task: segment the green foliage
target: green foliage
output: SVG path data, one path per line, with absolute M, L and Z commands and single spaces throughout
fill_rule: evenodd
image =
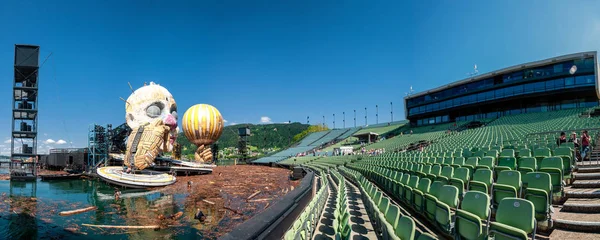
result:
M 305 130 L 298 134 L 293 137 L 292 141 L 295 142 L 299 141 L 311 133 L 316 132 L 325 131 L 329 129 L 325 126 L 321 125 L 311 125 Z
M 246 126 L 250 127 L 251 135 L 248 139 L 252 151 L 256 151 L 260 149 L 275 148 L 286 148 L 289 144 L 294 143 L 293 137 L 298 134 L 309 128 L 310 125 L 298 123 L 292 123 L 290 124 L 267 124 L 261 125 L 243 124 L 239 124 L 225 127 L 221 136 L 218 141 L 219 149 L 224 149 L 230 147 L 237 147 L 239 139 L 238 132 L 238 128 Z M 177 141 L 182 147 L 182 156 L 188 156 L 191 154 L 192 158 L 197 147 L 188 140 L 183 133 L 180 133 L 178 137 Z

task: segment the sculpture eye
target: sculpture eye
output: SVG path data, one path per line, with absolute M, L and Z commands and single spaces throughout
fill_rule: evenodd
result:
M 171 115 L 176 119 L 178 119 L 178 116 L 176 111 L 173 111 L 172 113 L 171 111 Z
M 147 107 L 146 112 L 147 116 L 154 118 L 158 117 L 161 115 L 162 107 L 163 107 L 162 103 L 158 102 L 156 102 Z

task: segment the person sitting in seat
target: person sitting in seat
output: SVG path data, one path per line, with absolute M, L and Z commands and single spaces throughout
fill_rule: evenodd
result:
M 577 137 L 575 132 L 572 132 L 571 135 L 570 140 L 569 138 L 568 142 L 572 142 L 574 143 L 575 151 L 575 157 L 577 161 L 581 161 L 581 158 L 579 148 L 579 139 Z
M 557 140 L 557 144 L 559 147 L 562 143 L 566 143 L 567 141 L 566 137 L 566 133 L 565 132 L 561 132 L 560 135 L 560 136 Z

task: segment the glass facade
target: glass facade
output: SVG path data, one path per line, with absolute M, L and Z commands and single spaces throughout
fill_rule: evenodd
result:
M 475 119 L 490 118 L 514 114 L 565 109 L 579 107 L 598 106 L 598 101 L 595 88 L 596 84 L 596 65 L 593 56 L 574 60 L 564 61 L 543 66 L 524 69 L 452 87 L 439 91 L 416 97 L 406 99 L 407 113 L 407 118 L 417 125 L 424 125 L 442 123 L 452 121 L 470 121 Z M 516 101 L 511 103 L 511 99 L 522 99 L 536 96 L 559 95 L 564 92 L 574 92 L 574 94 L 562 96 L 558 98 L 541 100 L 533 98 L 526 104 Z M 487 108 L 500 101 L 505 102 L 504 105 L 494 106 L 494 111 Z M 478 108 L 477 112 L 471 113 L 470 108 Z
M 464 96 L 435 103 L 427 104 L 416 107 L 409 108 L 409 116 L 442 110 L 449 108 L 476 103 L 480 103 L 493 100 L 509 97 L 541 92 L 545 92 L 579 87 L 590 86 L 595 86 L 595 75 L 584 75 L 582 76 L 561 78 L 524 84 L 497 89 Z
M 408 108 L 430 102 L 432 102 L 454 97 L 458 95 L 467 94 L 471 92 L 480 91 L 484 89 L 500 87 L 502 85 L 512 84 L 527 81 L 533 81 L 541 79 L 556 77 L 565 77 L 571 75 L 570 71 L 573 66 L 577 67 L 577 73 L 586 72 L 594 74 L 595 72 L 595 68 L 594 59 L 590 57 L 589 58 L 565 61 L 559 63 L 508 73 L 495 78 L 489 78 L 465 84 L 422 96 L 411 98 L 406 100 L 406 105 Z

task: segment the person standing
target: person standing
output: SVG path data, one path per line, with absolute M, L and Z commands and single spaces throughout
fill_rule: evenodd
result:
M 583 130 L 585 131 L 582 131 L 581 144 L 581 155 L 582 161 L 584 160 L 589 150 L 589 146 L 591 138 L 590 137 L 587 130 Z

